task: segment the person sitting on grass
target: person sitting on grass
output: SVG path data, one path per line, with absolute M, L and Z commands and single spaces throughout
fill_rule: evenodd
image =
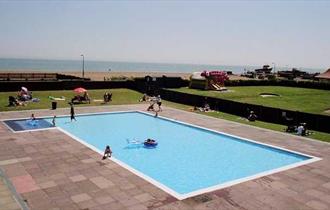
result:
M 250 111 L 250 113 L 247 119 L 249 119 L 247 120 L 252 122 L 256 120 L 257 119 L 257 115 L 252 111 Z
M 17 96 L 20 101 L 28 101 L 32 99 L 32 92 L 30 92 L 25 88 L 21 87 L 23 88 L 19 91 Z
M 9 102 L 8 107 L 13 106 L 24 106 L 27 105 L 23 102 L 18 101 L 15 97 L 11 96 L 9 96 L 8 101 Z
M 205 105 L 203 106 L 205 107 L 199 107 L 195 106 L 191 108 L 189 108 L 189 111 L 194 111 L 192 112 L 196 111 L 205 112 L 210 110 L 210 108 L 208 104 L 207 104 Z
M 297 131 L 297 126 L 293 125 L 288 125 L 286 129 L 284 130 L 287 132 L 292 133 L 296 131 Z
M 205 103 L 203 109 L 204 112 L 206 112 L 210 111 L 210 105 L 207 103 Z
M 143 95 L 139 100 L 139 102 L 142 102 L 147 101 L 148 97 L 148 96 L 145 92 Z
M 112 155 L 112 151 L 109 145 L 107 145 L 105 150 L 104 153 L 103 157 L 102 158 L 103 160 L 107 158 L 107 157 L 111 157 Z
M 83 96 L 78 95 L 74 96 L 71 100 L 71 103 L 81 103 L 85 102 L 90 103 L 91 101 L 91 100 L 88 93 L 86 92 L 88 91 L 85 91 Z
M 88 102 L 89 104 L 91 100 L 90 99 L 88 92 L 86 92 L 88 91 L 84 92 L 83 99 L 84 100 Z
M 307 123 L 300 123 L 300 124 L 297 128 L 297 133 L 295 134 L 302 136 L 307 136 L 312 134 L 312 132 L 307 131 L 306 124 Z
M 104 97 L 104 103 L 108 103 L 108 102 L 112 101 L 112 93 L 110 92 L 111 93 L 107 92 L 106 92 L 103 97 Z
M 302 123 L 297 127 L 297 133 L 295 134 L 302 136 L 304 135 L 302 134 L 306 131 L 304 131 L 305 129 Z

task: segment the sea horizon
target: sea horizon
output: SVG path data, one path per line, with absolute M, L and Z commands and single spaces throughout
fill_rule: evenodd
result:
M 157 72 L 180 73 L 188 73 L 197 72 L 205 70 L 215 70 L 230 71 L 235 74 L 240 74 L 246 71 L 252 71 L 255 69 L 262 68 L 263 64 L 259 66 L 243 65 L 225 65 L 203 64 L 168 63 L 141 62 L 121 61 L 107 61 L 85 60 L 84 63 L 85 72 L 110 72 L 108 71 L 117 72 Z M 25 71 L 60 72 L 70 72 L 81 71 L 82 67 L 82 60 L 49 59 L 12 58 L 0 58 L 0 71 L 12 71 L 16 72 Z M 327 69 L 317 68 L 299 67 L 298 70 L 309 72 L 310 73 L 323 72 Z M 284 70 L 290 70 L 295 67 L 287 67 L 275 66 L 275 70 L 275 71 Z M 273 67 L 272 65 L 268 64 Z

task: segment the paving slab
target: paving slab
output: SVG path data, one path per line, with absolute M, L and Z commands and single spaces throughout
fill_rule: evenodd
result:
M 13 133 L 0 122 L 0 167 L 6 176 L 13 184 L 30 209 L 90 209 L 179 209 L 241 209 L 330 209 L 330 144 L 291 135 L 209 117 L 194 113 L 165 107 L 159 115 L 234 135 L 320 157 L 321 161 L 262 177 L 223 189 L 185 199 L 180 201 L 148 182 L 110 160 L 101 161 L 101 155 L 81 144 L 57 129 L 22 133 Z M 86 113 L 135 110 L 144 110 L 148 107 L 146 103 L 136 105 L 129 105 L 94 107 L 76 107 L 77 114 Z M 33 113 L 42 116 L 69 114 L 69 109 L 59 109 L 55 110 L 38 110 L 18 112 L 0 112 L 0 119 L 7 119 L 28 117 Z M 0 196 L 8 196 L 3 200 L 4 204 L 11 201 L 8 197 L 13 195 L 10 190 L 3 191 L 0 183 Z M 15 209 L 14 204 L 6 209 Z

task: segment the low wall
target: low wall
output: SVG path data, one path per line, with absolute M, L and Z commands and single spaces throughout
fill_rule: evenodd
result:
M 188 105 L 202 107 L 206 101 L 210 105 L 211 109 L 231 114 L 237 115 L 243 117 L 247 117 L 250 110 L 254 111 L 258 117 L 258 120 L 279 124 L 292 124 L 297 125 L 302 122 L 307 123 L 307 128 L 314 130 L 330 133 L 330 116 L 324 115 L 307 113 L 289 110 L 275 108 L 258 105 L 244 103 L 223 99 L 208 97 L 201 96 L 173 91 L 172 90 L 162 89 L 161 91 L 161 95 L 163 99 L 174 102 Z M 292 118 L 292 121 L 288 121 L 288 118 Z
M 143 92 L 147 92 L 152 95 L 159 93 L 159 89 L 164 87 L 167 88 L 177 88 L 187 86 L 189 82 L 179 77 L 166 77 L 158 77 L 152 78 L 148 81 L 144 78 L 137 78 L 133 81 L 134 80 L 116 81 L 90 81 L 74 80 L 66 81 L 68 80 L 58 81 L 0 81 L 0 92 L 19 91 L 22 86 L 27 87 L 30 91 L 49 90 L 71 90 L 77 87 L 83 87 L 87 89 L 100 89 L 123 88 L 128 88 L 137 90 Z
M 72 90 L 75 88 L 79 87 L 83 87 L 87 89 L 100 89 L 123 88 L 133 88 L 131 87 L 135 85 L 133 81 L 110 81 L 112 82 L 106 81 L 21 81 L 17 82 L 11 81 L 13 82 L 9 81 L 7 82 L 0 82 L 0 91 L 3 92 L 15 91 L 19 91 L 22 86 L 26 87 L 30 90 L 32 91 L 49 90 Z

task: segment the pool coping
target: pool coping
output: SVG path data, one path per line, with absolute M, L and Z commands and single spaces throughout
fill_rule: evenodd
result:
M 3 184 L 11 191 L 12 195 L 12 196 L 14 200 L 21 209 L 22 210 L 30 210 L 28 206 L 27 207 L 27 203 L 23 200 L 21 196 L 17 191 L 12 183 L 1 168 L 0 169 L 0 177 L 4 178 L 3 179 Z M 1 179 L 0 181 L 1 183 Z
M 176 198 L 176 199 L 181 200 L 213 191 L 222 189 L 245 182 L 276 173 L 294 168 L 312 163 L 323 159 L 321 158 L 303 153 L 273 145 L 234 135 L 222 132 L 204 127 L 182 121 L 162 116 L 158 116 L 158 117 L 168 121 L 185 125 L 205 130 L 227 136 L 250 142 L 254 144 L 261 145 L 268 147 L 277 149 L 291 153 L 309 157 L 310 159 L 301 161 L 297 163 L 290 164 L 285 166 L 270 170 L 266 171 L 242 178 L 209 187 L 193 191 L 188 193 L 182 194 L 178 193 L 165 185 L 157 181 L 150 177 L 135 169 L 123 162 L 113 157 L 109 159 L 138 176 L 142 178 L 157 187 Z M 48 130 L 57 129 L 70 137 L 80 143 L 93 150 L 103 156 L 103 151 L 100 150 L 79 138 L 59 127 L 54 127 L 19 131 L 15 131 L 8 126 L 4 121 L 11 120 L 16 120 L 29 119 L 25 117 L 26 118 L 21 118 L 1 119 L 0 121 L 8 128 L 14 133 L 31 132 L 41 131 Z M 104 114 L 125 113 L 130 113 L 134 112 L 143 114 L 151 116 L 155 116 L 147 112 L 139 110 L 129 110 L 125 111 L 113 111 L 97 112 L 93 112 L 78 114 L 75 116 L 100 115 Z M 39 118 L 51 118 L 54 116 L 43 116 Z M 59 117 L 66 117 L 70 115 L 56 115 Z

